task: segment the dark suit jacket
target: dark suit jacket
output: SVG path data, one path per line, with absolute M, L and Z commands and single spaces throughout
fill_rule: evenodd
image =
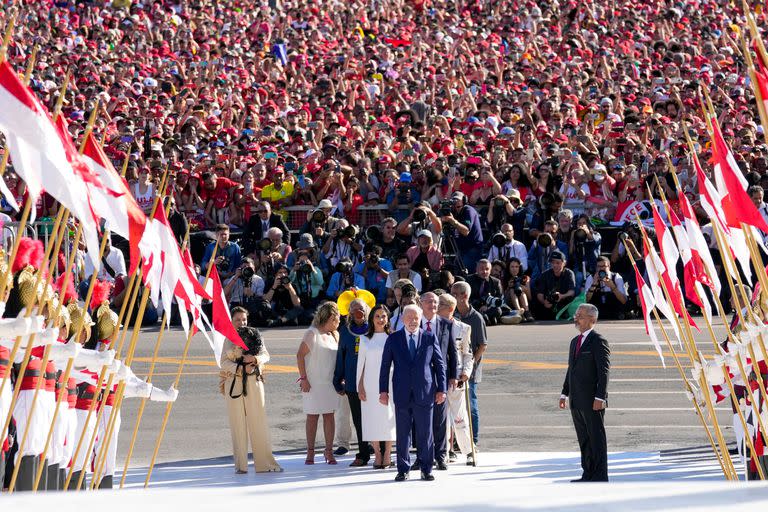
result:
M 258 213 L 254 213 L 250 218 L 243 232 L 243 242 L 241 245 L 247 254 L 251 252 L 257 247 L 258 242 L 266 237 L 266 233 L 262 231 L 262 220 Z M 269 226 L 280 228 L 283 234 L 282 239 L 284 243 L 290 244 L 290 232 L 282 216 L 271 212 L 269 219 Z
M 467 277 L 466 281 L 470 285 L 471 289 L 470 303 L 476 308 L 482 303 L 486 296 L 491 295 L 499 298 L 503 297 L 503 293 L 500 280 L 490 275 L 485 291 L 481 297 L 480 292 L 483 280 L 476 274 L 472 274 Z
M 562 394 L 569 397 L 570 408 L 580 410 L 591 410 L 596 397 L 607 401 L 607 387 L 609 378 L 610 362 L 610 352 L 608 341 L 600 334 L 593 330 L 583 341 L 577 358 L 575 354 L 575 350 L 578 336 L 571 340 L 569 352 L 568 367 L 562 390 Z
M 452 323 L 436 316 L 437 320 L 436 329 L 434 332 L 437 338 L 437 342 L 444 360 L 445 361 L 446 377 L 449 380 L 457 378 L 459 367 L 456 345 L 452 332 Z
M 394 363 L 394 372 L 392 377 L 393 399 L 396 406 L 407 406 L 412 399 L 415 404 L 422 406 L 428 406 L 434 403 L 436 392 L 446 392 L 446 373 L 444 360 L 436 338 L 433 334 L 420 329 L 421 335 L 415 358 L 411 360 L 405 328 L 400 329 L 388 337 L 383 351 L 380 375 L 380 393 L 389 392 L 389 382 L 390 368 Z

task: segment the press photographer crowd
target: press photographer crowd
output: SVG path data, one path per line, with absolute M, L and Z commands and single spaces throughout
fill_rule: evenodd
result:
M 308 429 L 308 465 L 314 461 L 314 436 L 322 415 L 328 448 L 333 446 L 333 413 L 339 393 L 345 393 L 361 445 L 356 461 L 368 464 L 370 439 L 379 467 L 387 466 L 394 432 L 391 401 L 377 391 L 387 383 L 343 355 L 356 351 L 349 341 L 365 337 L 373 366 L 400 356 L 385 350 L 381 335 L 410 332 L 410 358 L 425 357 L 417 330 L 433 333 L 432 320 L 456 332 L 437 400 L 462 452 L 473 457 L 479 426 L 476 391 L 489 326 L 551 321 L 643 318 L 642 283 L 660 283 L 648 264 L 655 245 L 672 262 L 669 246 L 655 234 L 703 233 L 704 245 L 681 248 L 674 265 L 688 313 L 711 307 L 713 295 L 697 296 L 689 285 L 691 255 L 714 262 L 712 281 L 698 273 L 700 283 L 730 279 L 713 226 L 736 230 L 748 215 L 727 190 L 743 189 L 762 219 L 748 224 L 768 230 L 764 187 L 768 187 L 768 137 L 763 124 L 768 78 L 761 36 L 767 20 L 761 4 L 749 5 L 756 21 L 751 33 L 742 5 L 705 0 L 676 1 L 394 0 L 309 2 L 305 0 L 38 1 L 16 2 L 0 11 L 7 34 L 0 56 L 0 130 L 4 138 L 0 210 L 7 254 L 13 254 L 15 221 L 31 227 L 35 237 L 63 244 L 49 278 L 71 274 L 75 289 L 69 300 L 88 301 L 94 284 L 110 287 L 99 309 L 137 315 L 145 327 L 166 318 L 187 330 L 209 317 L 213 331 L 232 333 L 218 357 L 230 414 L 238 471 L 246 471 L 247 435 L 264 446 L 259 471 L 279 471 L 269 448 L 260 368 L 270 359 L 257 328 L 310 326 L 297 355 Z M 40 483 L 39 449 L 21 470 L 23 486 Z M 457 429 L 464 397 L 457 382 L 468 382 L 472 429 Z M 93 484 L 110 486 L 115 457 L 109 441 L 100 456 L 107 468 Z M 139 397 L 173 401 L 176 394 L 142 383 Z M 717 290 L 728 313 L 732 311 L 730 286 Z M 365 434 L 366 417 L 386 417 Z M 0 350 L 0 376 L 4 377 L 10 359 Z M 441 438 L 437 467 L 449 459 Z M 236 331 L 221 325 L 230 311 Z M 24 381 L 14 366 L 13 383 Z

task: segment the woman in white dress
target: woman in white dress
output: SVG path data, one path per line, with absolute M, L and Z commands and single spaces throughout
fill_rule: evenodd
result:
M 314 464 L 314 448 L 319 418 L 322 413 L 325 442 L 325 461 L 329 464 L 337 464 L 333 454 L 333 440 L 335 431 L 334 412 L 339 406 L 339 397 L 332 383 L 338 348 L 338 336 L 337 331 L 341 316 L 335 302 L 326 302 L 317 309 L 312 325 L 304 335 L 297 354 L 297 363 L 300 376 L 299 380 L 302 393 L 303 410 L 306 415 L 307 456 L 304 464 Z
M 367 335 L 360 338 L 357 368 L 358 394 L 361 401 L 361 408 L 363 439 L 373 445 L 375 454 L 374 469 L 384 469 L 391 466 L 391 451 L 392 443 L 396 438 L 396 429 L 394 405 L 391 400 L 386 407 L 378 401 L 379 379 L 383 350 L 390 332 L 389 310 L 383 305 L 376 305 L 369 315 L 369 329 Z M 389 393 L 393 390 L 390 373 Z M 371 392 L 371 400 L 367 395 L 367 391 Z

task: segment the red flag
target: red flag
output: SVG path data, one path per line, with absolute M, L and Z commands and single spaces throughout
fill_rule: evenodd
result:
M 726 221 L 730 227 L 741 228 L 741 223 L 747 224 L 756 227 L 764 232 L 768 232 L 768 225 L 754 205 L 746 191 L 747 182 L 736 162 L 722 134 L 717 120 L 713 118 L 712 123 L 713 130 L 712 137 L 712 144 L 715 182 L 722 199 L 722 205 Z
M 235 344 L 246 350 L 248 349 L 246 345 L 242 340 L 233 325 L 221 282 L 215 265 L 212 265 L 210 272 L 210 277 L 213 287 L 213 302 L 212 321 L 213 341 L 212 346 L 217 361 L 219 361 L 223 345 L 224 339 L 228 339 Z

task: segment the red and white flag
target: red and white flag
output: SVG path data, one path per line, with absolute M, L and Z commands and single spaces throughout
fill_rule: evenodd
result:
M 124 178 L 117 172 L 92 133 L 89 133 L 86 139 L 82 159 L 99 178 L 101 183 L 100 187 L 90 187 L 91 197 L 91 203 L 94 209 L 101 218 L 105 219 L 107 228 L 128 240 L 130 248 L 130 267 L 129 274 L 135 272 L 140 256 L 139 246 L 147 221 L 146 216 L 133 197 Z
M 677 264 L 680 256 L 672 234 L 662 219 L 658 210 L 654 204 L 652 207 L 654 225 L 659 243 L 663 265 L 657 267 L 661 273 L 661 277 L 673 303 L 672 305 L 676 313 L 683 318 L 692 326 L 698 328 L 688 312 L 684 306 L 684 299 L 681 284 L 677 275 Z
M 214 352 L 215 360 L 219 363 L 224 341 L 228 339 L 237 345 L 247 350 L 247 346 L 242 340 L 233 325 L 228 305 L 224 294 L 222 285 L 215 265 L 213 265 L 210 271 L 210 280 L 212 287 L 213 306 L 212 315 L 212 341 L 211 346 Z
M 678 202 L 685 226 L 685 231 L 691 252 L 692 256 L 692 260 L 696 269 L 697 280 L 701 283 L 713 289 L 715 293 L 719 294 L 721 290 L 721 283 L 719 279 L 717 270 L 714 264 L 708 244 L 704 237 L 692 206 L 685 194 L 681 193 L 678 196 Z
M 649 244 L 649 240 L 646 235 L 643 246 L 644 252 L 645 271 L 648 278 L 647 282 L 653 294 L 655 306 L 658 310 L 670 323 L 680 344 L 682 344 L 680 333 L 675 318 L 675 312 L 665 298 L 661 284 L 662 278 L 659 272 L 665 273 L 665 269 L 664 264 L 653 247 Z M 641 225 L 641 230 L 645 230 Z
M 651 317 L 651 313 L 656 305 L 653 293 L 649 287 L 645 282 L 637 267 L 633 265 L 635 273 L 638 290 L 638 294 L 643 312 L 644 321 L 646 332 L 649 336 L 661 360 L 663 366 L 666 367 L 662 349 L 654 329 Z
M 703 264 L 698 257 L 698 253 L 693 252 L 688 236 L 681 222 L 674 211 L 670 211 L 670 219 L 672 228 L 678 243 L 678 247 L 684 268 L 684 289 L 686 297 L 701 308 L 711 324 L 712 316 L 711 306 L 702 286 L 702 282 L 706 283 L 708 287 L 712 288 L 712 284 L 703 269 Z M 703 277 L 700 273 L 704 273 Z
M 698 187 L 700 195 L 700 204 L 707 214 L 714 228 L 719 229 L 724 235 L 734 257 L 738 262 L 748 281 L 751 281 L 750 255 L 744 234 L 741 229 L 733 228 L 728 225 L 722 203 L 722 196 L 707 177 L 699 164 L 698 159 L 694 158 L 694 167 L 697 175 Z M 729 258 L 724 258 L 724 264 L 732 278 L 738 278 L 738 270 L 730 267 Z
M 87 182 L 93 179 L 92 174 L 81 160 L 66 128 L 66 121 L 60 115 L 58 123 L 54 123 L 46 108 L 41 104 L 34 94 L 19 78 L 8 62 L 4 61 L 0 65 L 0 131 L 4 134 L 15 170 L 26 184 L 29 202 L 36 203 L 43 189 L 68 209 L 82 223 L 83 235 L 91 260 L 97 267 L 99 254 L 98 229 L 99 218 L 95 214 L 90 203 Z

